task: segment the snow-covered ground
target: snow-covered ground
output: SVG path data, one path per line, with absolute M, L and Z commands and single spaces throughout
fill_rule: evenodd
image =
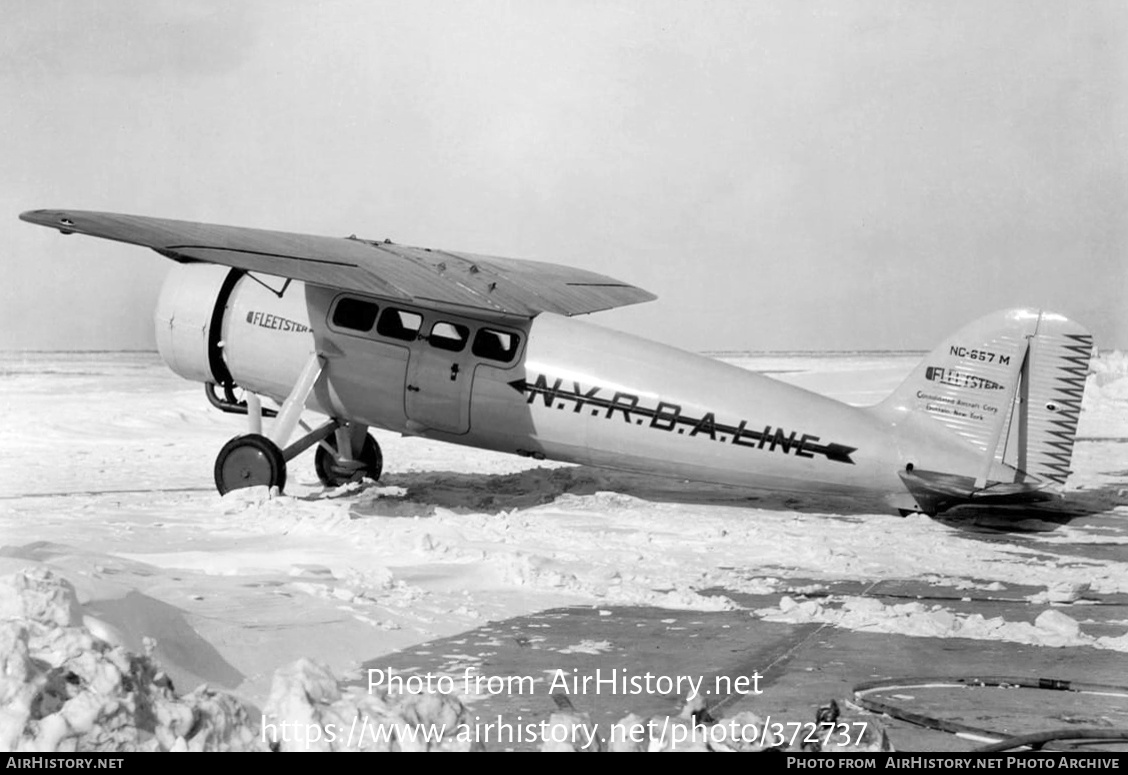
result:
M 263 707 L 276 669 L 313 656 L 342 676 L 385 653 L 501 619 L 557 606 L 635 604 L 701 611 L 738 608 L 737 593 L 776 594 L 777 605 L 748 612 L 773 621 L 822 621 L 868 631 L 1090 647 L 1128 652 L 1128 621 L 1094 636 L 1063 612 L 1028 622 L 992 620 L 921 602 L 894 607 L 859 598 L 824 597 L 804 602 L 795 585 L 846 580 L 906 579 L 986 593 L 1015 586 L 1037 589 L 1032 602 L 1128 592 L 1128 359 L 1116 352 L 1096 359 L 1088 382 L 1069 488 L 1080 509 L 1099 514 L 1060 526 L 1027 518 L 1013 540 L 986 540 L 956 522 L 889 515 L 880 505 L 824 496 L 749 492 L 572 467 L 379 433 L 386 471 L 380 483 L 322 492 L 308 454 L 292 462 L 285 496 L 272 498 L 258 488 L 219 497 L 212 486 L 213 457 L 226 439 L 244 430 L 242 419 L 212 410 L 198 387 L 171 375 L 154 354 L 7 354 L 0 363 L 0 577 L 30 566 L 46 566 L 73 584 L 96 635 L 140 654 L 147 636 L 156 639 L 155 657 L 184 691 L 203 681 Z M 724 355 L 728 361 L 855 404 L 875 403 L 889 393 L 920 359 L 914 354 Z

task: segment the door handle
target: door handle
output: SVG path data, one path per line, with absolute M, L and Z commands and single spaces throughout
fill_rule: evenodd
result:
M 420 388 L 418 386 L 412 385 L 407 385 L 406 388 L 409 392 L 419 392 Z
M 458 363 L 451 364 L 450 375 L 450 380 L 455 381 L 460 370 Z

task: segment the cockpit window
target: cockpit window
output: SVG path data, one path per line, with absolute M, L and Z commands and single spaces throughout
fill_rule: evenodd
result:
M 474 355 L 483 358 L 507 363 L 513 360 L 517 352 L 519 344 L 519 338 L 516 334 L 482 327 L 477 333 L 473 341 L 472 351 Z
M 367 332 L 371 330 L 376 320 L 378 308 L 376 304 L 358 299 L 346 297 L 341 299 L 337 302 L 332 319 L 333 326 L 363 332 Z
M 463 350 L 469 337 L 469 328 L 462 325 L 441 321 L 435 323 L 432 327 L 428 340 L 431 345 L 439 349 L 454 352 L 459 352 Z
M 377 325 L 377 333 L 386 337 L 408 341 L 416 340 L 423 321 L 422 316 L 416 313 L 394 308 L 386 308 L 381 316 Z

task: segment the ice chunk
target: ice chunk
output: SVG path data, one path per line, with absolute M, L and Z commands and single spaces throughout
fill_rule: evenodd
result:
M 1077 621 L 1062 612 L 1053 609 L 1049 609 L 1040 614 L 1035 620 L 1035 626 L 1040 630 L 1072 639 L 1077 637 L 1080 632 L 1080 627 Z

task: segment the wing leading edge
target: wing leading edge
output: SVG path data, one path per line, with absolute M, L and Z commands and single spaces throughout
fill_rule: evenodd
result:
M 77 233 L 148 247 L 177 262 L 208 262 L 354 292 L 487 311 L 497 314 L 532 317 L 543 311 L 574 316 L 652 300 L 657 297 L 645 290 L 597 273 L 554 264 L 428 249 L 351 238 L 336 238 L 109 213 L 71 210 L 30 210 L 19 217 L 28 222 L 57 229 L 64 234 Z

